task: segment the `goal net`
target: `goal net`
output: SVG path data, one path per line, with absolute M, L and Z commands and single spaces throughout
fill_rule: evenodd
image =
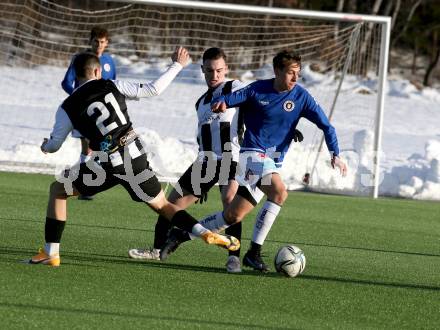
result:
M 94 2 L 81 8 L 72 6 L 75 1 L 7 0 L 0 3 L 0 78 L 2 89 L 0 120 L 2 127 L 0 134 L 0 170 L 16 170 L 53 172 L 53 166 L 76 161 L 79 154 L 79 141 L 70 137 L 58 153 L 44 156 L 39 150 L 39 143 L 50 133 L 57 107 L 66 96 L 60 85 L 72 55 L 88 48 L 90 28 L 99 25 L 108 29 L 110 34 L 109 52 L 115 60 L 118 79 L 141 81 L 154 79 L 169 65 L 172 52 L 177 45 L 187 46 L 193 61 L 161 96 L 129 103 L 129 111 L 136 129 L 143 137 L 149 151 L 153 166 L 160 176 L 177 178 L 196 157 L 197 145 L 195 137 L 197 121 L 193 103 L 207 90 L 200 68 L 202 51 L 210 47 L 220 47 L 225 50 L 230 71 L 229 78 L 250 82 L 273 77 L 272 58 L 280 49 L 293 49 L 301 54 L 303 60 L 301 84 L 315 97 L 330 118 L 337 131 L 342 158 L 349 164 L 349 175 L 343 179 L 329 165 L 330 156 L 322 139 L 322 132 L 304 119 L 298 126 L 305 136 L 304 143 L 293 143 L 284 163 L 282 176 L 290 189 L 306 187 L 313 190 L 360 194 L 370 194 L 372 190 L 375 154 L 379 122 L 377 112 L 381 91 L 379 78 L 382 34 L 381 24 L 356 19 L 346 20 L 333 18 L 295 16 L 293 10 L 259 9 L 252 7 L 192 2 L 193 7 L 164 5 L 156 1 Z

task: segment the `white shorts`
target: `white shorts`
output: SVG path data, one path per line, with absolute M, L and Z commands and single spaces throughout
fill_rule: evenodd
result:
M 246 188 L 257 203 L 264 197 L 264 193 L 257 187 L 260 185 L 267 185 L 271 184 L 271 173 L 279 173 L 280 169 L 275 163 L 273 159 L 262 153 L 254 151 L 246 151 L 240 154 L 239 165 L 240 169 L 237 178 L 238 183 Z

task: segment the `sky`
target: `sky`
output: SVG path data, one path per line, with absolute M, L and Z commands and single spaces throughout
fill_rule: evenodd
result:
M 379 195 L 428 200 L 440 200 L 440 92 L 432 88 L 417 90 L 408 80 L 393 75 L 387 82 L 382 144 Z M 330 167 L 330 156 L 325 147 L 316 160 L 317 151 L 322 134 L 303 119 L 298 127 L 305 135 L 303 143 L 293 143 L 285 159 L 281 174 L 289 189 L 305 189 L 302 180 L 305 173 L 311 173 L 311 179 L 307 189 L 330 193 L 356 195 L 371 195 L 372 187 L 374 125 L 377 82 L 373 78 L 361 81 L 353 77 L 347 77 L 344 81 L 332 120 L 338 135 L 341 157 L 349 166 L 348 177 L 342 178 L 338 172 Z M 65 69 L 51 66 L 36 66 L 32 68 L 15 68 L 0 65 L 0 171 L 9 171 L 54 174 L 65 166 L 76 162 L 79 158 L 80 140 L 69 137 L 59 151 L 53 154 L 45 155 L 38 149 L 44 137 L 49 137 L 57 108 L 66 96 L 60 85 Z M 161 95 L 151 98 L 128 102 L 129 113 L 135 129 L 142 137 L 152 166 L 162 180 L 174 182 L 197 157 L 196 129 L 197 121 L 194 103 L 206 89 L 198 64 L 194 63 L 180 73 L 178 78 Z M 325 109 L 330 108 L 335 80 L 312 71 L 305 65 L 301 82 Z M 159 63 L 154 66 L 136 63 L 124 58 L 116 58 L 117 65 L 124 64 L 118 79 L 144 81 L 146 76 L 158 75 L 168 63 Z M 271 77 L 272 69 L 263 67 L 257 72 L 248 73 L 243 79 L 249 82 L 258 79 Z

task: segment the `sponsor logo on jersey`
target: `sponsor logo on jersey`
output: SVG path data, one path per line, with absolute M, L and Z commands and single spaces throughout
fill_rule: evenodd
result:
M 111 146 L 112 148 L 113 142 L 112 135 L 108 135 L 106 136 L 105 136 L 104 140 L 100 142 L 100 150 L 106 152 L 110 151 Z
M 250 169 L 248 169 L 245 175 L 245 180 L 248 181 L 250 180 L 251 176 L 255 175 L 254 174 L 252 170 Z
M 260 104 L 264 106 L 269 104 L 271 102 L 267 101 L 261 100 L 260 101 L 259 100 Z
M 289 100 L 288 100 L 286 101 L 285 101 L 283 105 L 283 109 L 288 112 L 292 112 L 290 111 L 294 110 L 295 105 L 293 101 Z
M 104 71 L 109 72 L 111 69 L 110 65 L 107 63 L 105 63 L 103 67 Z
M 220 120 L 220 114 L 213 114 L 210 110 L 206 112 L 201 114 L 199 117 L 200 117 L 199 121 L 201 124 L 205 124 L 205 123 L 209 124 L 215 121 L 216 120 Z

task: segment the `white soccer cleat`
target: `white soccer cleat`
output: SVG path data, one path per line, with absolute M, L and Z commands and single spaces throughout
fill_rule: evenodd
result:
M 128 252 L 129 257 L 134 259 L 153 260 L 160 260 L 160 249 L 148 248 L 146 249 L 130 249 Z

